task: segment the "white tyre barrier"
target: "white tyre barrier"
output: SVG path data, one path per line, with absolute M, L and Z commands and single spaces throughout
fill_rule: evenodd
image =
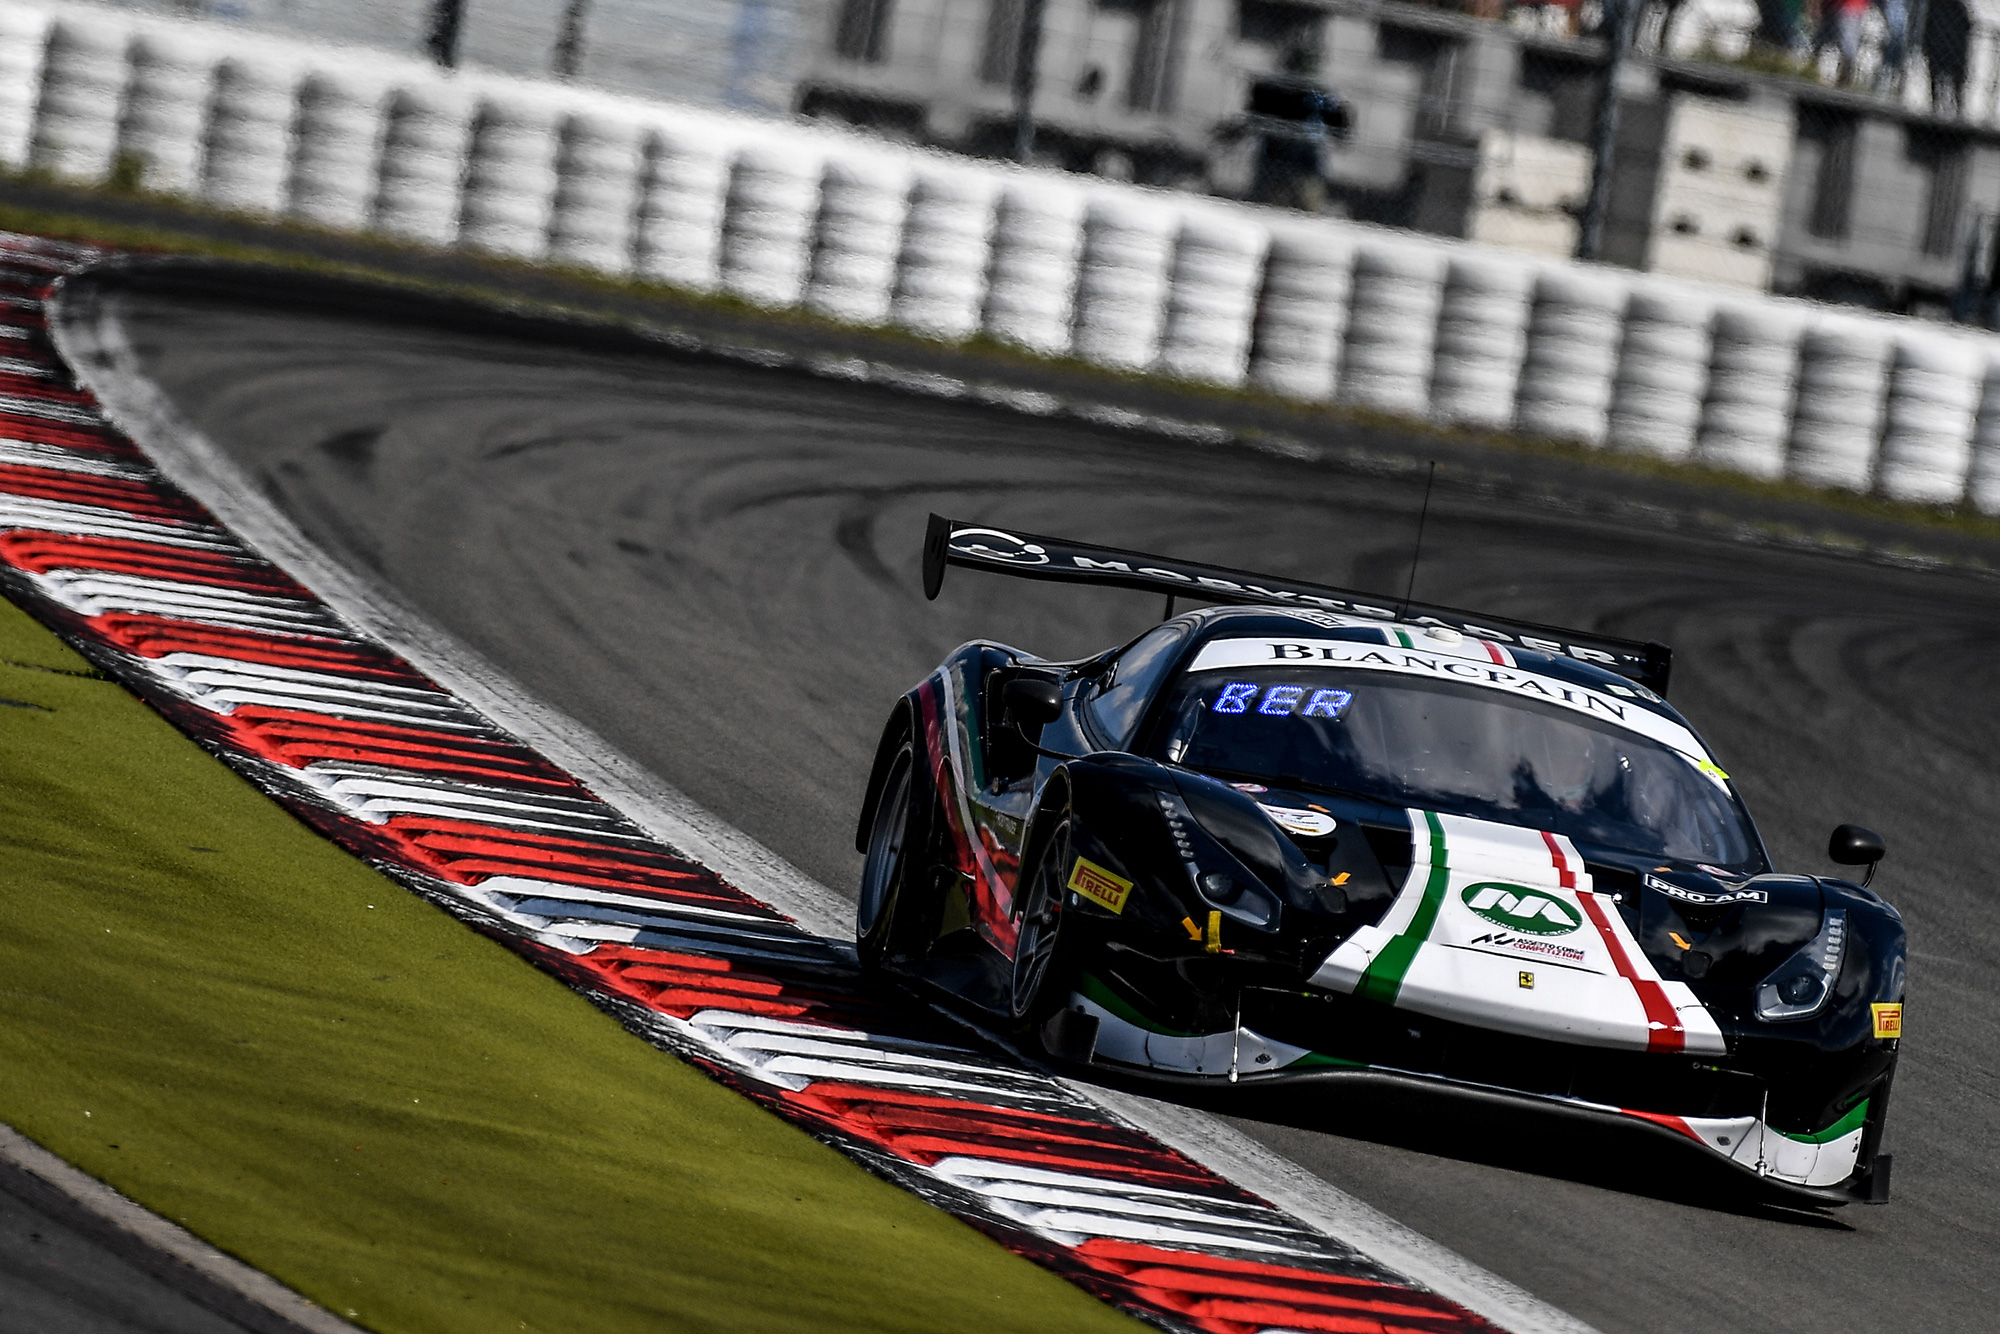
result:
M 634 261 L 634 226 L 642 163 L 642 126 L 622 107 L 583 108 L 569 117 L 562 134 L 555 201 L 549 231 L 548 253 L 551 260 L 615 275 L 631 273 Z
M 1545 268 L 1537 278 L 1514 420 L 1519 431 L 1600 447 L 1605 440 L 1627 295 L 1626 282 L 1600 268 Z
M 958 340 L 978 332 L 983 302 L 998 184 L 992 175 L 925 162 L 918 165 L 899 252 L 891 317 L 898 325 L 932 337 Z
M 1526 349 L 1536 272 L 1526 264 L 1491 255 L 1457 254 L 1450 259 L 1440 305 L 1430 398 L 1433 415 L 1456 424 L 1504 429 L 1512 424 Z
M 1328 400 L 1334 393 L 1346 328 L 1354 261 L 1354 239 L 1345 229 L 1281 225 L 1273 234 L 1265 266 L 1248 371 L 1249 383 L 1269 392 L 1312 401 Z
M 550 100 L 507 89 L 482 98 L 470 130 L 467 165 L 461 194 L 459 243 L 487 252 L 529 260 L 540 260 L 546 253 L 557 180 L 559 105 Z
M 1269 232 L 1258 224 L 1217 211 L 1189 210 L 1176 241 L 1169 275 L 1167 307 L 1157 368 L 1176 377 L 1224 385 L 1240 385 L 1245 379 L 1264 262 L 1270 243 Z
M 210 103 L 216 70 L 224 54 L 221 46 L 192 30 L 178 27 L 138 33 L 131 47 L 126 106 L 121 120 L 118 153 L 139 165 L 139 184 L 149 192 L 194 197 L 201 188 L 203 125 Z
M 1607 425 L 1606 444 L 1611 449 L 1671 460 L 1686 458 L 1694 451 L 1707 387 L 1715 303 L 1704 294 L 1644 280 L 1635 286 L 1628 299 Z
M 1791 310 L 1732 303 L 1720 307 L 1715 318 L 1708 391 L 1695 455 L 1701 462 L 1770 480 L 1783 476 L 1803 316 Z
M 295 150 L 290 191 L 290 213 L 302 221 L 326 228 L 355 231 L 367 228 L 373 216 L 379 146 L 388 91 L 366 71 L 346 65 L 316 68 L 301 84 Z
M 292 129 L 300 73 L 296 66 L 262 51 L 246 57 L 230 57 L 217 67 L 204 153 L 202 195 L 207 202 L 228 211 L 276 216 L 284 211 L 291 163 Z
M 1968 502 L 1981 514 L 2000 515 L 2000 348 L 1989 346 L 1986 351 L 1986 365 L 1980 405 L 1976 419 L 1966 492 Z
M 1060 355 L 1070 351 L 1075 298 L 1083 240 L 1085 197 L 1082 191 L 1064 183 L 1018 173 L 1005 182 L 997 207 L 986 301 L 982 321 L 983 330 L 990 335 L 1045 354 Z
M 1881 428 L 1893 341 L 1886 330 L 1858 320 L 1829 318 L 1808 329 L 1800 343 L 1798 382 L 1793 409 L 1787 477 L 1809 484 L 1861 492 L 1870 488 Z
M 814 250 L 805 304 L 820 315 L 857 324 L 876 325 L 888 321 L 912 180 L 908 164 L 888 155 L 847 152 L 828 162 L 822 181 Z
M 388 100 L 382 146 L 378 166 L 378 189 L 374 206 L 374 227 L 390 236 L 443 247 L 456 240 L 460 189 L 465 167 L 473 108 L 471 96 L 455 82 L 419 83 L 413 81 L 398 87 Z
M 1133 370 L 1148 368 L 1158 354 L 1165 313 L 1169 264 L 1179 220 L 1177 210 L 1152 197 L 1122 197 L 1107 191 L 1094 193 L 1086 206 L 1083 250 L 1080 258 L 1072 348 L 1074 355 L 1100 365 Z
M 51 16 L 41 10 L 9 6 L 0 10 L 0 170 L 20 171 L 29 165 Z
M 119 26 L 65 14 L 56 19 L 49 34 L 30 160 L 31 165 L 68 181 L 99 183 L 110 175 L 117 141 L 117 120 L 127 74 L 127 31 Z
M 1984 388 L 1985 358 L 1971 342 L 1947 334 L 1910 331 L 1897 337 L 1876 482 L 1877 488 L 1890 499 L 1932 504 L 1956 504 L 1965 493 L 1971 460 L 1973 427 Z
M 792 306 L 802 299 L 816 210 L 821 162 L 798 145 L 772 141 L 752 144 L 739 153 L 732 169 L 722 230 L 720 273 L 725 291 L 767 308 Z
M 1389 412 L 1418 416 L 1428 413 L 1437 324 L 1447 264 L 1444 250 L 1407 243 L 1369 240 L 1358 248 L 1337 396 L 1340 401 Z
M 639 273 L 646 278 L 706 293 L 720 286 L 720 254 L 735 142 L 715 129 L 698 123 L 655 126 L 645 148 L 634 253 Z

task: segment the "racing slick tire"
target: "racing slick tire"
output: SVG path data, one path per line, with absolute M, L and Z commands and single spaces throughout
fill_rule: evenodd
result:
M 1070 820 L 1066 814 L 1042 844 L 1021 905 L 1010 995 L 1010 1014 L 1016 1022 L 1038 1029 L 1066 1002 L 1071 988 L 1070 951 L 1063 931 L 1064 871 L 1070 859 Z
M 856 931 L 857 955 L 864 974 L 879 975 L 892 966 L 906 961 L 917 934 L 914 919 L 920 915 L 922 887 L 926 876 L 931 822 L 928 817 L 934 802 L 918 765 L 914 742 L 906 737 L 888 768 L 869 835 L 857 908 Z

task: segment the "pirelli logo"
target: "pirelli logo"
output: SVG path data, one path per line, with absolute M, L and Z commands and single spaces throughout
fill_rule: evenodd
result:
M 1871 1007 L 1873 1022 L 1873 1036 L 1878 1039 L 1896 1039 L 1902 1037 L 1902 1011 L 1903 1007 L 1901 1003 L 1873 1003 Z
M 1121 914 L 1130 896 L 1133 882 L 1117 875 L 1087 858 L 1078 857 L 1067 882 L 1067 888 L 1089 901 L 1116 914 Z

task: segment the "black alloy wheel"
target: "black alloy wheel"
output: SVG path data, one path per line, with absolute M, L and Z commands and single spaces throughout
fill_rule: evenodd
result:
M 1011 1014 L 1015 1021 L 1038 1025 L 1063 1004 L 1069 991 L 1066 970 L 1060 966 L 1063 957 L 1062 916 L 1065 889 L 1064 872 L 1070 862 L 1070 821 L 1065 817 L 1046 841 L 1028 884 L 1027 895 L 1022 907 L 1012 973 Z
M 857 905 L 857 953 L 864 972 L 879 973 L 891 959 L 897 931 L 897 915 L 904 893 L 913 833 L 911 818 L 915 750 L 907 740 L 896 754 L 882 788 L 871 829 Z

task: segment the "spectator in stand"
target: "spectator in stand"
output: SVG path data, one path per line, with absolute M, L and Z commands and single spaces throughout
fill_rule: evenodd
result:
M 1875 74 L 1875 92 L 1890 93 L 1899 90 L 1907 53 L 1909 14 L 1908 0 L 1877 0 L 1885 21 L 1886 32 L 1881 63 Z
M 1851 85 L 1855 80 L 1857 59 L 1859 52 L 1862 25 L 1871 0 L 1825 0 L 1811 54 L 1816 59 L 1821 51 L 1830 45 L 1837 46 L 1839 57 L 1836 79 L 1841 85 Z
M 1804 0 L 1756 0 L 1759 16 L 1759 25 L 1753 39 L 1758 44 L 1794 54 L 1803 54 L 1807 48 Z

